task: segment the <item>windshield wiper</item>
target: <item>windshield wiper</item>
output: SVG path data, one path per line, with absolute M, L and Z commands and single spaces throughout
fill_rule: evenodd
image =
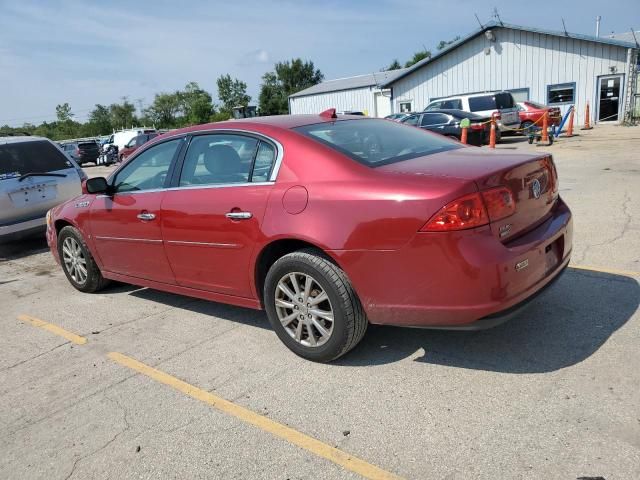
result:
M 29 177 L 34 176 L 46 176 L 61 177 L 63 178 L 67 176 L 66 174 L 55 173 L 43 172 L 30 172 L 32 173 L 28 173 L 21 175 L 18 179 L 19 183 L 20 182 Z

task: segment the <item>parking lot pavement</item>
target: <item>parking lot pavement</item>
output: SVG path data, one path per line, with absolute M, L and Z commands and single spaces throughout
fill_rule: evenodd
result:
M 602 476 L 608 480 L 640 478 L 640 352 L 639 217 L 640 128 L 598 127 L 573 139 L 561 140 L 551 148 L 530 146 L 513 136 L 498 147 L 552 152 L 558 165 L 561 193 L 575 214 L 573 265 L 601 270 L 571 268 L 518 319 L 484 332 L 450 332 L 371 327 L 360 347 L 332 365 L 305 362 L 289 352 L 270 329 L 264 313 L 118 284 L 96 295 L 79 294 L 68 283 L 41 241 L 0 247 L 0 434 L 0 478 L 240 478 L 244 479 L 441 478 L 570 478 Z M 27 315 L 87 339 L 76 344 L 39 324 L 19 316 Z M 158 374 L 136 370 L 136 361 L 156 369 Z M 113 351 L 135 360 L 119 362 Z M 89 167 L 89 175 L 102 167 Z

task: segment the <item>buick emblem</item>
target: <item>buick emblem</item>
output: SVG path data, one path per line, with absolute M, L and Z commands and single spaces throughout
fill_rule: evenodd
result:
M 537 199 L 540 197 L 541 193 L 541 185 L 538 179 L 534 179 L 532 183 L 532 193 L 534 198 Z

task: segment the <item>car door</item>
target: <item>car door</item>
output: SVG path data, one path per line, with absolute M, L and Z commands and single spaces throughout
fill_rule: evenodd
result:
M 420 126 L 428 130 L 445 135 L 454 135 L 456 132 L 449 127 L 449 121 L 450 119 L 448 115 L 440 113 L 424 113 L 421 122 Z
M 106 271 L 166 283 L 175 283 L 175 279 L 167 260 L 164 250 L 161 228 L 161 205 L 166 185 L 179 150 L 184 140 L 179 138 L 169 140 L 153 146 L 138 155 L 116 172 L 110 183 L 112 190 L 111 195 L 97 195 L 91 206 L 91 229 L 94 245 Z
M 179 178 L 175 180 L 175 187 L 166 192 L 162 205 L 162 229 L 167 255 L 178 285 L 248 298 L 254 297 L 251 288 L 253 272 L 250 263 L 256 241 L 261 237 L 261 224 L 269 195 L 273 185 L 272 173 L 279 150 L 275 143 L 263 138 L 244 134 L 226 132 L 197 135 L 191 139 L 183 160 Z

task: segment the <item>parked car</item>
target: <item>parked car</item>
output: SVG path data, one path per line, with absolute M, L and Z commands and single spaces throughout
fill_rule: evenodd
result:
M 397 113 L 389 115 L 383 118 L 395 121 L 399 122 L 403 119 L 413 114 L 411 113 Z
M 131 139 L 137 136 L 142 134 L 157 133 L 156 128 L 147 128 L 142 127 L 138 128 L 126 129 L 113 133 L 105 144 L 103 144 L 103 151 L 106 151 L 110 146 L 115 145 L 118 149 L 120 151 L 129 143 Z
M 339 115 L 348 115 L 365 116 L 365 113 L 361 111 L 345 110 L 343 111 L 341 111 L 335 112 Z
M 472 122 L 467 131 L 467 144 L 479 146 L 489 143 L 490 128 L 489 117 L 482 117 L 478 115 L 460 110 L 432 110 L 427 112 L 415 113 L 404 118 L 399 122 L 418 127 L 461 141 L 462 129 L 459 124 L 463 119 L 467 118 Z M 500 131 L 496 128 L 496 141 L 500 140 Z
M 137 135 L 130 140 L 118 154 L 118 158 L 120 162 L 124 161 L 128 157 L 136 150 L 140 147 L 145 143 L 159 135 L 156 133 L 147 133 L 145 134 Z
M 497 126 L 503 133 L 520 127 L 520 120 L 516 103 L 511 93 L 504 91 L 492 92 L 480 93 L 465 95 L 459 95 L 440 99 L 430 102 L 424 111 L 447 109 L 455 109 L 470 112 L 485 117 L 490 117 L 495 114 Z
M 61 151 L 57 145 L 45 138 L 27 136 L 21 137 L 0 137 L 0 243 L 37 233 L 43 234 L 45 227 L 45 217 L 48 210 L 56 205 L 76 196 L 81 192 L 81 181 L 87 178 L 81 168 Z
M 296 354 L 315 361 L 331 361 L 353 348 L 364 336 L 368 323 L 454 329 L 480 329 L 505 321 L 561 274 L 569 262 L 572 245 L 572 214 L 559 195 L 556 168 L 549 152 L 517 153 L 470 148 L 431 132 L 380 119 L 338 117 L 332 109 L 319 115 L 275 116 L 213 123 L 177 130 L 148 142 L 106 179 L 98 177 L 83 182 L 83 195 L 53 209 L 47 235 L 51 251 L 75 289 L 85 292 L 97 292 L 111 279 L 165 291 L 267 311 L 267 316 L 278 337 Z
M 97 160 L 100 154 L 100 148 L 95 141 L 85 141 L 81 142 L 68 142 L 60 144 L 60 145 L 64 152 L 68 154 L 74 161 L 80 165 L 87 163 L 97 163 Z
M 559 125 L 561 120 L 561 110 L 557 107 L 550 107 L 531 101 L 526 101 L 524 102 L 518 102 L 517 107 L 521 124 L 520 128 L 526 129 L 534 124 L 537 126 L 542 127 L 542 117 L 545 112 L 549 111 L 549 125 Z

